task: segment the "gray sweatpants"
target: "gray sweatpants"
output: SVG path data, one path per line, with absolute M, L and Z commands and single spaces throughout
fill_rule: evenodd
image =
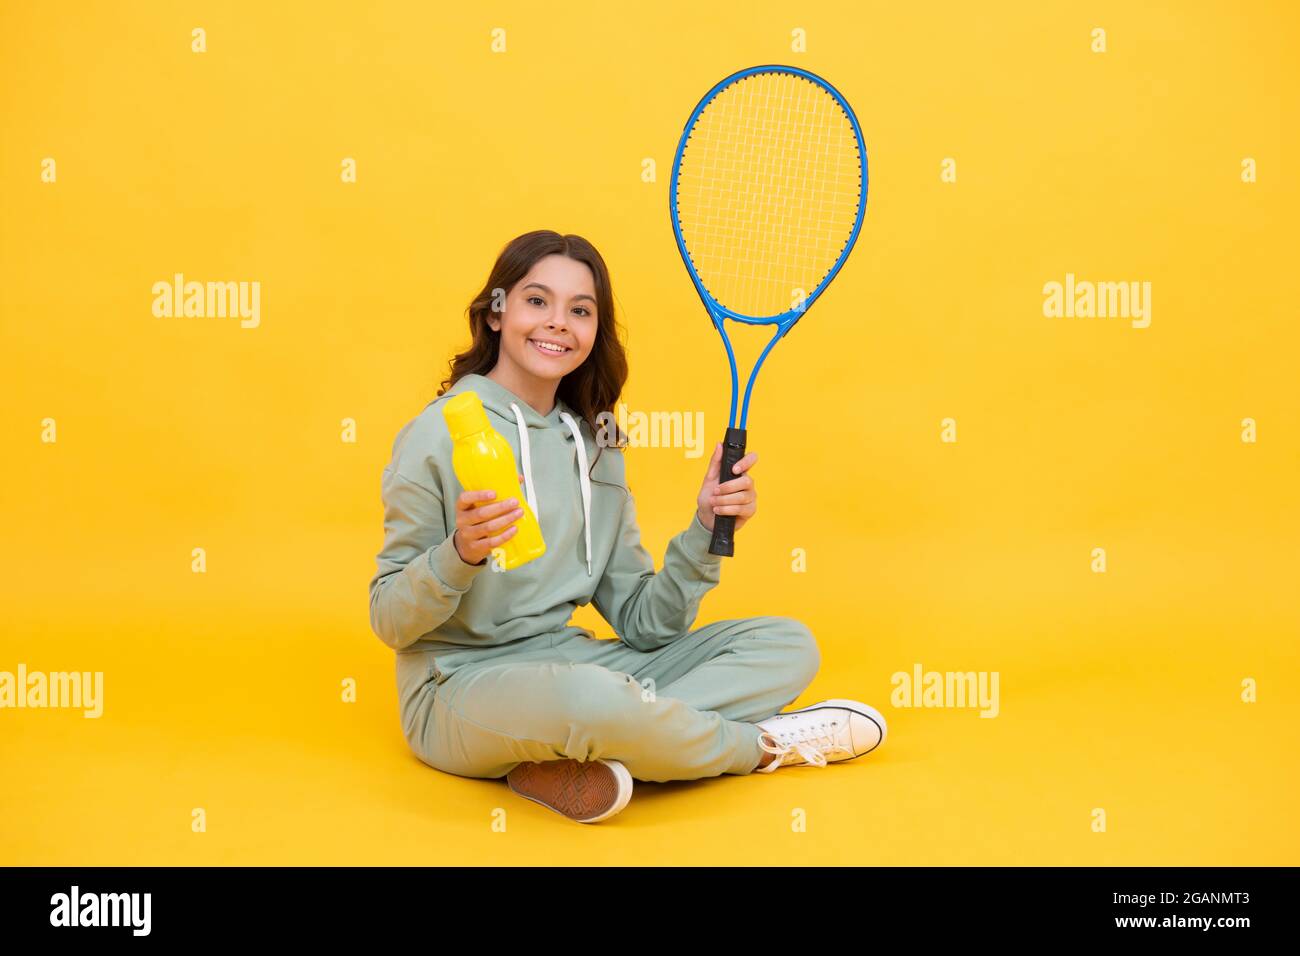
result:
M 519 763 L 565 759 L 619 759 L 636 780 L 661 781 L 750 773 L 762 757 L 757 723 L 783 710 L 810 684 L 820 665 L 820 653 L 809 627 L 790 617 L 763 616 L 720 621 L 691 631 L 655 650 L 640 651 L 617 640 L 598 640 L 576 626 L 500 646 L 397 653 L 397 666 L 402 728 L 410 747 L 422 761 L 440 770 L 468 777 L 503 777 Z

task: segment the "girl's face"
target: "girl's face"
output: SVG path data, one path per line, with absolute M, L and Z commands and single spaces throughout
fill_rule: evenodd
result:
M 559 254 L 551 254 L 537 261 L 532 268 L 508 293 L 503 313 L 488 316 L 489 325 L 501 333 L 497 368 L 505 367 L 506 375 L 525 381 L 543 380 L 556 386 L 562 377 L 578 368 L 590 354 L 596 337 L 597 323 L 594 277 L 586 264 Z

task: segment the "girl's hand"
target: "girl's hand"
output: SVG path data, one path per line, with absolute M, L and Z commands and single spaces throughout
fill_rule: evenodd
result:
M 721 477 L 722 444 L 718 443 L 716 447 L 697 501 L 697 514 L 706 529 L 713 531 L 713 515 L 718 514 L 735 515 L 735 531 L 739 530 L 756 512 L 756 492 L 753 478 L 747 473 L 757 461 L 757 453 L 749 452 L 734 465 L 735 476 Z
M 514 523 L 525 513 L 516 498 L 475 507 L 476 503 L 493 499 L 496 493 L 491 489 L 475 491 L 466 490 L 457 498 L 456 527 L 453 533 L 453 544 L 462 560 L 471 565 L 485 564 L 486 557 L 516 534 L 519 527 Z M 521 485 L 525 477 L 520 473 L 519 478 Z

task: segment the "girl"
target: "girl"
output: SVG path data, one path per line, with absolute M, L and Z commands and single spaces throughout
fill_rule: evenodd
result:
M 669 542 L 661 571 L 642 546 L 622 451 L 627 442 L 612 419 L 627 373 L 607 270 L 600 254 L 583 238 L 540 229 L 508 243 L 468 311 L 472 345 L 455 358 L 440 394 L 399 431 L 381 481 L 386 536 L 370 586 L 370 626 L 396 654 L 401 722 L 407 742 L 423 762 L 463 777 L 505 778 L 512 790 L 583 823 L 617 814 L 630 800 L 633 779 L 661 781 L 773 770 L 795 764 L 820 766 L 865 754 L 883 742 L 887 725 L 877 710 L 855 701 L 835 700 L 780 714 L 811 683 L 821 660 L 808 627 L 792 618 L 767 616 L 722 621 L 692 630 L 701 599 L 720 579 L 722 558 L 709 553 L 714 514 L 735 514 L 737 532 L 757 511 L 751 451 L 728 476 L 720 475 L 721 446 L 715 447 L 688 526 Z M 487 565 L 492 549 L 510 539 L 523 512 L 516 499 L 489 502 L 494 492 L 461 488 L 451 466 L 452 441 L 441 408 L 447 396 L 476 391 L 494 428 L 511 442 L 528 502 L 539 519 L 547 548 L 543 556 L 506 573 Z M 593 603 L 620 640 L 598 640 L 591 631 L 567 624 L 575 607 Z

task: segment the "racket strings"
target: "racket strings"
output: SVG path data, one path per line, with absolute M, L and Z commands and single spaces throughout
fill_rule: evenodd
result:
M 809 296 L 838 260 L 857 222 L 861 196 L 861 158 L 853 125 L 836 99 L 822 86 L 792 73 L 754 73 L 720 91 L 696 117 L 679 165 L 675 203 L 684 242 L 702 284 L 717 301 L 731 310 L 754 318 L 776 316 L 796 307 L 800 296 Z

